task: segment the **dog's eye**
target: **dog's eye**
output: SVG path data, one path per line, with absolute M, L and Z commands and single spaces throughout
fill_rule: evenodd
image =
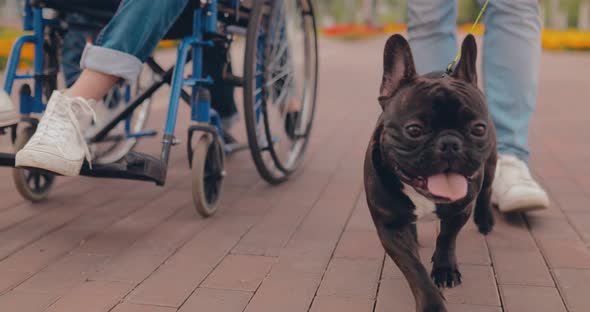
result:
M 483 124 L 477 124 L 472 127 L 471 132 L 472 135 L 478 137 L 483 137 L 486 133 L 486 126 Z
M 409 136 L 413 138 L 417 138 L 423 135 L 423 130 L 421 126 L 417 125 L 410 125 L 406 127 L 406 131 Z

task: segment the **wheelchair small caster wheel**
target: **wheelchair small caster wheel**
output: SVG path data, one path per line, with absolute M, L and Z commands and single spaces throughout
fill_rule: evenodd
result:
M 191 165 L 192 163 L 192 194 L 194 206 L 198 213 L 204 217 L 209 217 L 215 214 L 217 210 L 217 204 L 221 195 L 225 173 L 224 168 L 224 153 L 221 142 L 210 134 L 204 133 L 200 135 L 194 147 L 193 155 Z
M 12 173 L 14 182 L 18 192 L 27 200 L 34 202 L 38 202 L 46 200 L 53 185 L 55 179 L 54 175 L 45 171 L 30 169 L 14 168 Z M 15 151 L 22 149 L 35 132 L 35 128 L 31 126 L 28 126 L 18 133 L 14 145 Z

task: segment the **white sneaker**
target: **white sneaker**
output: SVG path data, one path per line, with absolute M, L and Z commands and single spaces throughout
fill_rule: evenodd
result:
M 91 164 L 91 155 L 83 135 L 84 131 L 95 117 L 93 109 L 96 101 L 79 98 L 71 98 L 63 95 L 58 91 L 54 91 L 50 99 L 45 112 L 38 125 L 36 132 L 22 150 L 16 154 L 16 167 L 30 167 L 42 169 L 66 176 L 78 176 L 85 158 Z
M 0 127 L 4 127 L 12 125 L 17 124 L 19 120 L 19 114 L 12 102 L 10 97 L 4 90 L 0 90 Z
M 512 155 L 500 155 L 498 161 L 494 181 L 492 187 L 492 202 L 497 205 L 499 209 L 502 213 L 519 212 L 546 209 L 549 205 L 549 199 L 547 194 L 535 180 L 533 179 L 527 166 L 523 161 Z

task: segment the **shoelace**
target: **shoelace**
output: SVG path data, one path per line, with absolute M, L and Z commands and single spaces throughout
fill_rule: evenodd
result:
M 39 131 L 47 132 L 48 136 L 42 136 L 45 138 L 57 148 L 62 154 L 66 154 L 63 150 L 60 143 L 68 132 L 72 130 L 63 123 L 63 117 L 69 118 L 71 123 L 73 126 L 79 140 L 80 140 L 84 150 L 85 158 L 88 162 L 91 170 L 92 168 L 92 156 L 87 144 L 86 143 L 85 138 L 79 123 L 78 118 L 73 110 L 73 105 L 77 105 L 83 111 L 92 115 L 92 120 L 96 122 L 96 113 L 84 98 L 72 98 L 67 104 L 59 108 L 65 110 L 61 113 L 54 108 L 46 112 L 44 118 L 46 122 L 40 124 L 40 128 Z M 64 112 L 67 116 L 61 116 Z

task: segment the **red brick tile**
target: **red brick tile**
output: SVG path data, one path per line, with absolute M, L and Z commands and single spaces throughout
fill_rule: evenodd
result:
M 508 220 L 503 216 L 496 215 L 496 224 L 492 232 L 485 237 L 491 250 L 497 250 L 501 249 L 505 250 L 530 251 L 534 251 L 538 250 L 535 242 L 531 236 L 520 216 L 512 217 Z
M 232 251 L 232 253 L 268 256 L 278 256 L 280 251 L 286 244 L 319 197 L 329 181 L 329 175 L 323 174 L 319 175 L 315 174 L 310 177 L 302 176 L 300 180 L 306 180 L 306 184 L 291 185 L 300 188 L 291 193 L 280 196 L 273 204 L 272 210 L 246 234 Z
M 336 311 L 341 312 L 373 312 L 374 300 L 369 299 L 355 298 L 329 297 L 316 297 L 314 300 L 310 310 L 310 312 L 332 312 Z
M 16 288 L 18 290 L 47 293 L 57 295 L 63 295 L 72 288 L 84 282 L 100 264 L 106 261 L 107 257 L 101 255 L 73 253 L 53 263 L 42 271 L 37 273 Z
M 149 305 L 134 304 L 126 303 L 122 303 L 118 305 L 110 312 L 175 312 L 178 310 L 175 308 L 165 307 Z
M 570 213 L 568 214 L 570 222 L 572 223 L 576 230 L 581 236 L 587 246 L 590 246 L 590 212 L 583 213 Z
M 581 241 L 559 240 L 551 240 L 548 239 L 540 241 L 541 248 L 551 267 L 554 268 L 569 268 L 590 269 L 590 251 Z
M 73 312 L 77 311 L 100 312 L 105 312 L 109 311 L 132 289 L 133 285 L 127 283 L 95 281 L 91 281 L 85 283 L 74 289 L 50 306 L 47 312 Z
M 447 307 L 449 311 L 456 312 L 502 312 L 502 308 L 500 307 L 489 306 L 479 305 L 457 304 L 448 304 Z
M 102 230 L 117 220 L 125 216 L 139 207 L 142 203 L 137 201 L 133 202 L 126 201 L 122 207 L 107 205 L 102 206 L 85 214 L 62 228 L 47 235 L 14 254 L 1 263 L 0 266 L 28 272 L 36 272 L 53 260 L 59 257 L 83 243 L 92 235 Z
M 318 296 L 358 297 L 369 299 L 374 299 L 377 290 L 382 261 L 381 259 L 372 259 L 368 260 L 362 259 L 340 259 L 336 258 L 331 261 L 318 291 Z
M 590 284 L 590 270 L 564 269 L 556 269 L 554 272 L 556 278 L 560 289 L 569 311 L 576 312 L 590 311 L 590 298 L 588 295 L 588 287 Z
M 405 279 L 386 279 L 381 282 L 378 294 L 377 299 L 375 312 L 389 312 L 393 311 L 398 312 L 416 312 L 415 307 L 415 301 L 412 293 Z
M 106 196 L 99 196 L 96 194 L 90 194 L 83 203 L 75 204 L 75 199 L 68 201 L 68 205 L 61 204 L 58 208 L 52 209 L 45 213 L 40 214 L 21 223 L 14 227 L 0 233 L 0 259 L 10 255 L 17 250 L 38 239 L 44 235 L 74 220 L 86 211 L 104 204 L 110 201 L 113 194 Z
M 530 251 L 514 251 L 499 250 L 493 251 L 494 267 L 498 279 L 498 283 L 503 284 L 527 285 L 534 286 L 544 286 L 553 287 L 554 283 L 543 258 L 540 252 Z
M 384 250 L 378 237 L 375 231 L 345 231 L 341 237 L 333 257 L 341 258 L 360 259 L 383 259 L 384 254 Z
M 173 253 L 193 236 L 198 233 L 211 223 L 212 219 L 206 219 L 195 217 L 195 212 L 191 209 L 184 209 L 138 240 L 120 254 L 114 257 L 100 268 L 91 278 L 97 280 L 126 281 L 139 283 L 149 276 L 155 270 Z M 136 261 L 139 257 L 143 261 Z
M 500 306 L 500 302 L 497 290 L 495 279 L 491 267 L 475 265 L 460 265 L 459 268 L 462 274 L 462 283 L 460 286 L 450 289 L 445 289 L 443 293 L 449 303 L 454 303 L 479 305 Z
M 16 286 L 20 283 L 25 280 L 29 277 L 31 273 L 15 271 L 7 270 L 0 271 L 0 276 L 3 276 L 0 280 L 0 294 Z
M 232 290 L 255 291 L 270 270 L 272 265 L 276 262 L 276 258 L 244 255 L 227 255 L 220 264 L 207 278 L 203 283 L 201 287 L 211 288 L 215 288 Z
M 490 263 L 489 253 L 484 236 L 477 231 L 474 227 L 469 226 L 464 228 L 459 234 L 457 240 L 457 259 L 460 264 L 466 264 L 489 265 Z
M 534 237 L 541 240 L 545 239 L 560 240 L 570 240 L 574 241 L 579 240 L 579 236 L 574 230 L 565 218 L 561 219 L 553 219 L 541 218 L 527 217 Z
M 375 231 L 375 226 L 372 219 L 367 205 L 366 199 L 366 195 L 363 191 L 358 200 L 353 213 L 346 227 L 346 231 Z
M 504 307 L 504 312 L 565 312 L 566 310 L 556 288 L 546 287 L 521 286 L 511 285 L 502 285 L 501 290 Z
M 156 226 L 175 213 L 181 207 L 187 207 L 190 201 L 190 194 L 186 192 L 174 191 L 170 191 L 150 202 L 142 209 L 116 223 L 98 236 L 82 245 L 77 251 L 83 252 L 107 255 L 113 255 L 131 244 L 147 232 L 146 231 Z
M 128 299 L 131 302 L 175 307 L 179 307 L 192 292 L 218 264 L 240 238 L 251 226 L 254 220 L 250 217 L 240 217 L 220 216 L 214 222 L 185 245 L 171 257 L 148 278 L 138 286 Z
M 248 305 L 244 312 L 274 312 L 278 311 L 285 312 L 302 312 L 308 309 L 319 285 L 321 280 L 321 274 L 313 273 L 306 273 L 287 271 L 277 272 L 273 270 L 268 278 L 263 283 Z
M 58 298 L 49 294 L 33 293 L 17 291 L 12 291 L 0 296 L 0 311 L 36 312 L 43 311 Z
M 229 290 L 198 288 L 190 298 L 182 306 L 179 311 L 180 312 L 208 311 L 223 312 L 242 312 L 248 303 L 252 294 L 249 292 Z
M 393 278 L 394 279 L 401 278 L 405 278 L 397 266 L 390 257 L 386 255 L 382 276 L 383 279 Z M 422 263 L 427 270 L 431 270 L 432 266 L 431 258 L 434 252 L 434 248 L 420 248 L 419 251 L 420 259 Z

